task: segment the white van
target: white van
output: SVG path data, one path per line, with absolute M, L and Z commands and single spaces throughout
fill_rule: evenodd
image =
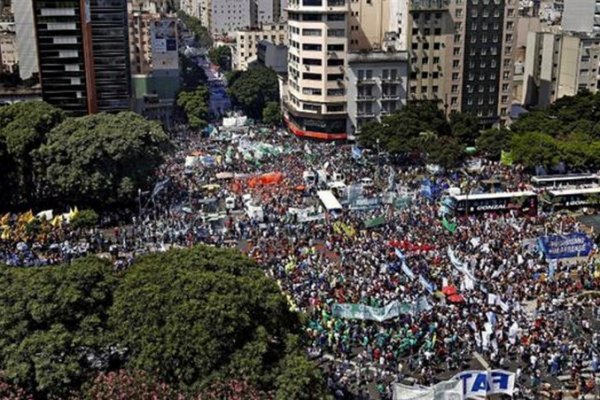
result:
M 235 197 L 231 196 L 225 199 L 225 208 L 229 210 L 231 210 L 235 209 L 236 203 L 236 201 Z
M 311 186 L 315 184 L 317 178 L 314 172 L 312 171 L 307 170 L 303 172 L 303 177 L 304 181 L 306 184 Z

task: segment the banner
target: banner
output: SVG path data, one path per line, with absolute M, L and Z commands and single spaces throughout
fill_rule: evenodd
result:
M 406 196 L 404 197 L 398 197 L 394 199 L 393 204 L 395 209 L 398 210 L 402 210 L 407 208 L 411 206 L 412 200 L 410 197 Z
M 421 194 L 429 200 L 434 200 L 438 197 L 439 193 L 439 187 L 428 179 L 424 179 L 422 182 L 421 187 Z
M 384 225 L 387 223 L 385 217 L 381 216 L 380 217 L 372 218 L 374 219 L 365 220 L 364 223 L 365 228 L 372 228 Z
M 381 199 L 377 198 L 357 198 L 350 203 L 350 210 L 369 210 L 378 208 L 381 204 Z
M 591 239 L 583 233 L 572 233 L 567 235 L 554 235 L 542 236 L 538 238 L 538 246 L 547 259 L 556 259 L 578 257 L 586 257 L 591 253 L 593 246 Z
M 479 398 L 497 394 L 504 394 L 509 396 L 513 395 L 515 380 L 515 374 L 511 372 L 502 370 L 477 371 L 471 370 L 465 371 L 455 375 L 453 379 L 457 379 L 462 381 L 464 399 L 473 398 Z
M 397 317 L 401 314 L 406 314 L 413 315 L 415 311 L 413 304 L 407 303 L 401 303 L 397 301 L 393 301 L 383 307 L 373 307 L 362 304 L 358 304 L 346 303 L 342 304 L 336 303 L 332 305 L 332 313 L 333 317 L 349 319 L 371 320 L 380 322 Z
M 432 387 L 412 386 L 404 385 L 400 383 L 395 383 L 393 387 L 393 400 L 462 400 L 463 398 L 461 390 L 462 388 L 462 383 L 456 379 L 451 381 L 444 381 L 437 384 Z

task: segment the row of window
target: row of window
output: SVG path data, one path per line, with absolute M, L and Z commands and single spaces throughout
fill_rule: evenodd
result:
M 318 21 L 316 22 L 325 21 L 345 21 L 345 13 L 332 13 L 324 15 L 319 13 L 305 13 L 289 12 L 288 16 L 288 20 L 295 21 Z
M 322 51 L 322 44 L 303 43 L 302 48 L 302 50 L 309 51 Z M 327 51 L 344 51 L 344 45 L 342 44 L 328 44 L 327 47 Z
M 316 73 L 303 73 L 302 78 L 306 80 L 315 80 L 319 81 L 322 80 L 322 74 Z M 344 78 L 344 74 L 327 74 L 327 80 L 330 81 L 334 81 L 343 80 Z
M 322 65 L 322 61 L 321 59 L 309 58 L 303 58 L 301 62 L 305 65 L 320 66 Z M 344 64 L 344 60 L 342 59 L 331 59 L 327 60 L 327 67 L 338 66 L 343 66 Z
M 314 95 L 318 96 L 322 95 L 322 89 L 318 88 L 304 87 L 301 92 L 305 95 Z M 327 96 L 344 96 L 345 94 L 345 89 L 327 89 Z

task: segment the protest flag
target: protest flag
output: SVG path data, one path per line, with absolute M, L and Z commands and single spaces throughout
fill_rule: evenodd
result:
M 512 166 L 514 161 L 513 162 L 513 158 L 512 151 L 508 152 L 507 152 L 503 150 L 501 152 L 501 162 L 500 160 L 501 165 L 508 166 Z
M 457 228 L 457 224 L 455 223 L 451 223 L 444 217 L 442 221 L 442 226 L 450 232 L 453 233 L 455 232 Z

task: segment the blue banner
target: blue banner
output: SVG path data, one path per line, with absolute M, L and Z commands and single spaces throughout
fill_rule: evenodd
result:
M 567 235 L 554 235 L 542 236 L 538 238 L 538 246 L 546 258 L 551 260 L 556 259 L 579 257 L 586 257 L 591 253 L 593 246 L 592 240 L 588 236 L 583 233 L 572 233 Z
M 429 200 L 434 200 L 438 197 L 439 191 L 439 189 L 437 185 L 429 180 L 430 179 L 425 179 L 422 181 L 421 188 L 421 194 L 426 198 Z
M 413 272 L 407 265 L 405 262 L 402 262 L 402 267 L 401 265 L 402 270 L 407 276 L 407 277 L 412 280 L 416 277 L 415 276 Z

